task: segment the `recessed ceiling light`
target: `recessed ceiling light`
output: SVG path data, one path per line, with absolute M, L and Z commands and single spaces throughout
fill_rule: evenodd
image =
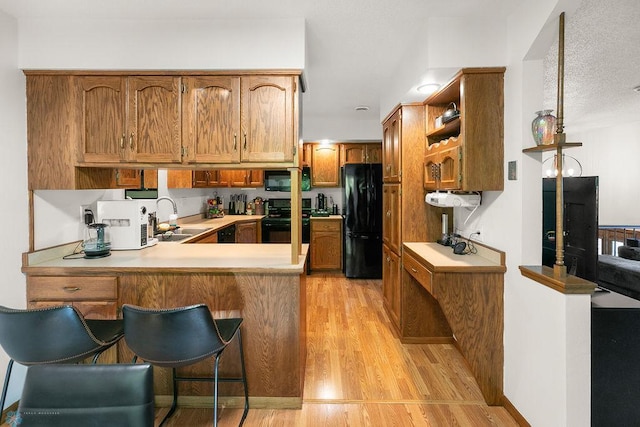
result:
M 640 92 L 640 86 L 637 86 L 632 89 L 636 92 Z
M 428 84 L 424 84 L 417 87 L 417 91 L 424 94 L 430 94 L 434 92 L 438 89 L 439 89 L 440 85 L 436 83 L 426 83 Z
M 368 111 L 370 109 L 369 106 L 364 105 L 360 105 L 355 107 L 355 111 Z

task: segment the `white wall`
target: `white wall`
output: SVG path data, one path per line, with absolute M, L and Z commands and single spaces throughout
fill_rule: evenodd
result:
M 610 126 L 597 128 L 581 129 L 571 133 L 571 141 L 583 142 L 583 146 L 566 150 L 564 154 L 572 156 L 579 160 L 583 168 L 583 176 L 599 176 L 599 225 L 640 225 L 640 216 L 637 211 L 640 204 L 640 127 L 640 121 L 627 123 L 616 123 Z
M 3 202 L 0 211 L 0 222 L 3 226 L 2 234 L 4 242 L 0 247 L 0 270 L 3 276 L 0 282 L 0 305 L 18 308 L 25 308 L 25 279 L 20 270 L 21 264 L 21 254 L 28 251 L 28 204 L 26 156 L 26 130 L 25 81 L 23 74 L 18 68 L 18 38 L 17 21 L 0 11 L 0 94 L 0 127 L 2 131 L 0 165 L 0 184 Z M 0 352 L 0 375 L 3 380 L 8 358 L 4 352 Z M 19 398 L 19 393 L 15 387 L 10 387 L 7 406 Z M 11 385 L 21 384 L 24 371 L 17 367 Z
M 477 28 L 470 25 L 467 36 L 462 30 L 453 55 L 446 55 L 446 50 L 436 48 L 446 44 L 448 32 L 439 27 L 425 36 L 430 52 L 421 52 L 425 45 L 416 44 L 404 63 L 399 65 L 403 70 L 386 86 L 390 88 L 381 101 L 381 113 L 399 101 L 399 89 L 423 78 L 424 70 L 421 65 L 448 67 L 493 66 L 506 65 L 505 84 L 505 183 L 503 192 L 484 192 L 482 206 L 463 224 L 471 211 L 456 208 L 453 224 L 465 234 L 477 230 L 482 230 L 480 239 L 490 245 L 506 252 L 507 268 L 504 297 L 504 345 L 505 349 L 504 394 L 533 426 L 581 426 L 590 424 L 590 297 L 586 295 L 566 296 L 521 276 L 519 265 L 539 265 L 541 261 L 541 154 L 523 154 L 522 149 L 534 145 L 530 132 L 530 123 L 543 101 L 543 59 L 557 33 L 557 17 L 562 10 L 575 9 L 581 0 L 545 0 L 532 3 L 525 3 L 509 17 L 506 23 L 492 23 L 493 33 L 489 44 L 478 38 Z M 517 163 L 517 180 L 507 181 L 506 166 L 510 160 Z

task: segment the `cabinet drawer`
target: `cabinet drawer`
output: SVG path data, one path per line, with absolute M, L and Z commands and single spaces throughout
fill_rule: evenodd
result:
M 403 265 L 404 269 L 416 279 L 429 293 L 433 295 L 432 282 L 432 274 L 427 268 L 414 258 L 405 252 L 403 255 Z
M 311 231 L 334 231 L 341 232 L 341 220 L 311 220 Z
M 117 300 L 117 277 L 97 276 L 29 276 L 27 280 L 27 297 L 29 301 L 40 300 L 62 300 L 66 301 L 81 300 Z

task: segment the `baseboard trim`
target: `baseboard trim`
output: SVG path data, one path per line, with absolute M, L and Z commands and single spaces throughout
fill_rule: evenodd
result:
M 524 427 L 532 427 L 525 418 L 509 400 L 506 396 L 502 395 L 502 405 L 508 413 L 512 416 L 519 426 Z

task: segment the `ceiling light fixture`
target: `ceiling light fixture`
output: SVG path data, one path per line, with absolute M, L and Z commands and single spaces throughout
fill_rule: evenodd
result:
M 365 105 L 360 105 L 355 107 L 355 111 L 367 111 L 371 108 L 369 106 Z
M 438 89 L 439 89 L 440 85 L 436 83 L 426 83 L 428 84 L 424 84 L 417 87 L 417 91 L 423 94 L 427 94 L 428 95 L 434 92 Z
M 640 92 L 640 86 L 637 86 L 632 89 L 636 92 Z

